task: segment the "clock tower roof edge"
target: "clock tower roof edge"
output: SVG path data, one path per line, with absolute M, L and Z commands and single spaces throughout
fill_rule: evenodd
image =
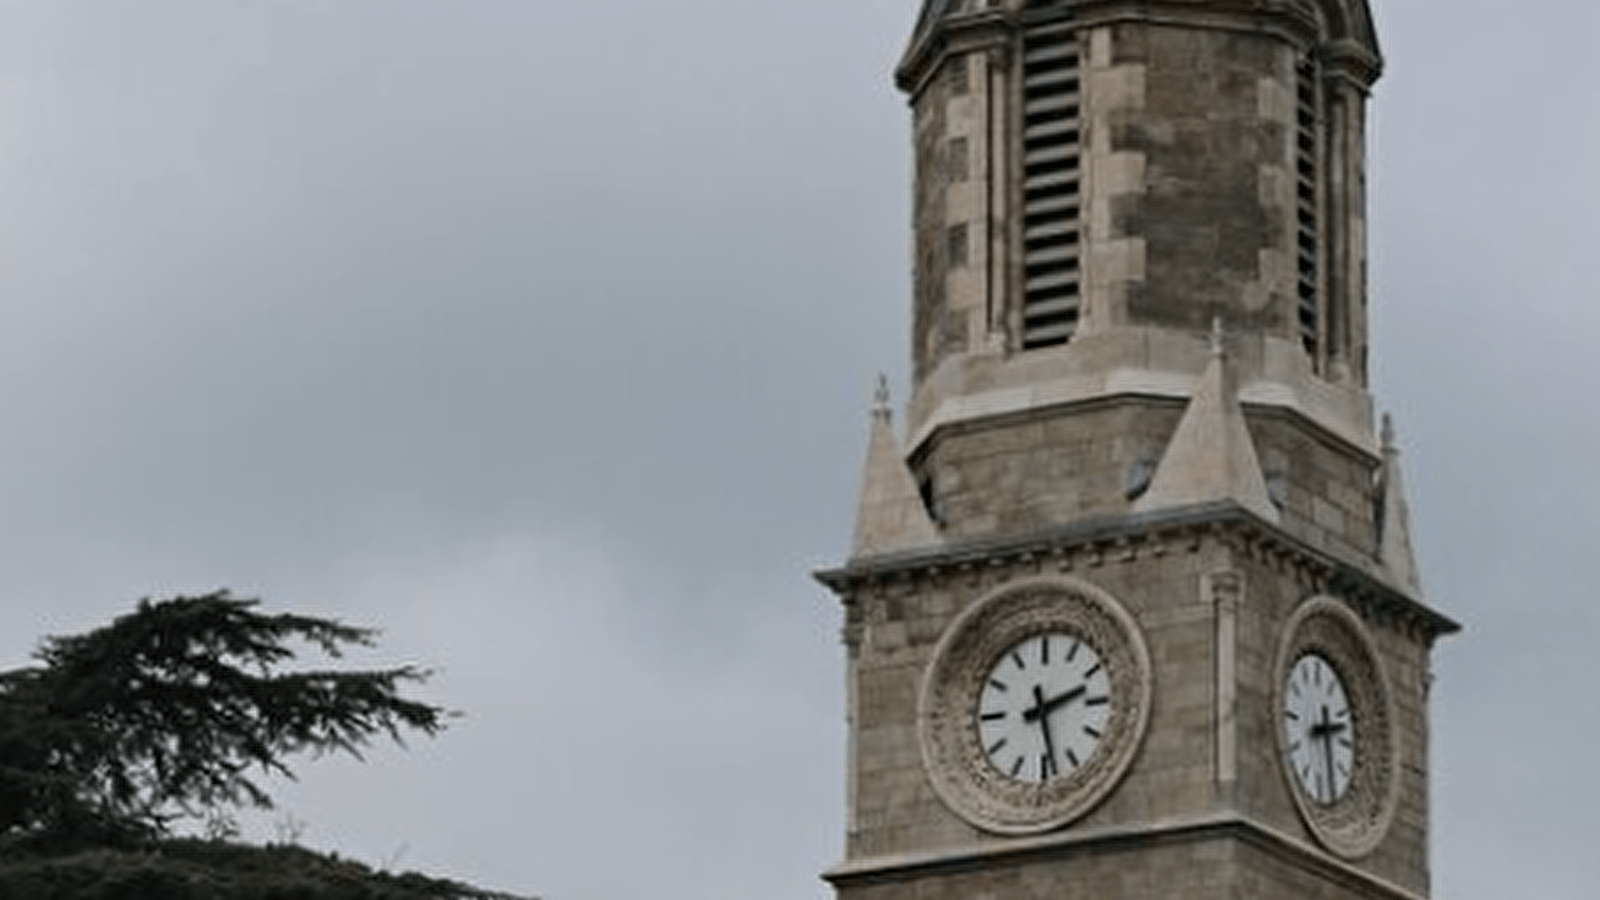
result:
M 907 76 L 914 60 L 921 57 L 946 23 L 956 18 L 1013 17 L 1026 14 L 1035 7 L 1050 7 L 1069 15 L 1145 18 L 1166 8 L 1192 12 L 1196 7 L 1257 15 L 1297 17 L 1322 35 L 1321 52 L 1327 60 L 1348 66 L 1366 86 L 1381 76 L 1384 63 L 1370 0 L 1178 0 L 923 0 L 897 74 L 903 88 L 908 88 L 915 81 Z

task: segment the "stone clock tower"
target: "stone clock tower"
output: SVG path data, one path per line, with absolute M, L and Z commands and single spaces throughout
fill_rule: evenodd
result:
M 853 551 L 846 565 L 819 576 L 843 601 L 849 682 L 849 815 L 846 859 L 826 874 L 843 900 L 1155 900 L 1159 898 L 1420 898 L 1429 895 L 1428 693 L 1431 645 L 1458 626 L 1424 604 L 1411 549 L 1397 454 L 1389 428 L 1377 428 L 1368 386 L 1364 106 L 1382 64 L 1366 0 L 925 0 L 896 79 L 911 101 L 915 151 L 913 385 L 903 437 L 894 432 L 886 395 L 875 413 Z

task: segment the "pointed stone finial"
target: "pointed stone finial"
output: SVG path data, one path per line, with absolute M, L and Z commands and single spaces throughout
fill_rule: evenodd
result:
M 1148 512 L 1210 502 L 1233 501 L 1266 521 L 1277 523 L 1281 516 L 1271 497 L 1222 347 L 1222 331 L 1219 318 L 1211 331 L 1212 358 L 1199 379 L 1193 395 L 1152 476 L 1148 490 L 1133 503 L 1135 511 Z
M 851 555 L 853 559 L 938 545 L 942 539 L 925 505 L 914 476 L 904 460 L 892 426 L 891 398 L 887 377 L 879 374 L 874 395 L 871 431 L 864 470 Z
M 1209 348 L 1212 358 L 1219 358 L 1225 356 L 1225 330 L 1220 316 L 1213 317 L 1211 330 L 1209 336 Z
M 1379 559 L 1395 585 L 1415 595 L 1421 595 L 1421 583 L 1411 536 L 1411 527 L 1401 471 L 1400 457 L 1392 415 L 1385 414 L 1381 425 L 1382 462 L 1379 474 L 1378 541 Z
M 874 392 L 873 411 L 873 418 L 887 423 L 892 421 L 891 395 L 887 375 L 880 372 L 877 377 L 877 384 Z

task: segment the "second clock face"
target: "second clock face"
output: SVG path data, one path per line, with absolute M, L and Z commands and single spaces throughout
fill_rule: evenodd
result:
M 1111 682 L 1102 658 L 1091 646 L 1068 632 L 1046 632 L 1025 638 L 1003 653 L 991 666 L 980 695 L 977 713 L 980 742 L 989 763 L 1005 777 L 1025 783 L 1046 783 L 1072 774 L 1090 761 L 1102 743 L 1111 711 Z
M 1285 688 L 1283 714 L 1289 766 L 1308 797 L 1317 803 L 1325 805 L 1340 801 L 1350 789 L 1355 763 L 1355 728 L 1348 692 L 1338 672 L 1318 653 L 1306 653 L 1298 658 L 1290 669 Z

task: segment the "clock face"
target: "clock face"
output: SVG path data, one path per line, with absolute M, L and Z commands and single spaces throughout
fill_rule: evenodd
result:
M 1318 653 L 1306 653 L 1298 658 L 1289 671 L 1285 687 L 1283 707 L 1285 743 L 1289 766 L 1307 796 L 1317 804 L 1330 805 L 1342 799 L 1350 789 L 1355 765 L 1355 729 L 1348 692 L 1340 674 Z
M 1152 666 L 1137 623 L 1110 594 L 1084 581 L 1063 575 L 1026 577 L 1006 583 L 972 602 L 950 625 L 930 659 L 919 698 L 918 729 L 925 771 L 932 787 L 949 809 L 976 827 L 995 834 L 1031 835 L 1062 827 L 1084 815 L 1111 792 L 1131 766 L 1143 737 L 1151 706 Z
M 1395 705 L 1381 656 L 1360 613 L 1345 600 L 1331 596 L 1313 596 L 1303 601 L 1286 622 L 1278 656 L 1274 703 L 1279 724 L 1275 729 L 1286 787 L 1313 837 L 1327 849 L 1346 859 L 1359 859 L 1370 853 L 1383 841 L 1395 816 L 1399 800 L 1401 749 Z
M 1026 637 L 1001 654 L 990 668 L 980 694 L 977 714 L 980 743 L 988 762 L 1005 777 L 1021 782 L 1039 784 L 1070 776 L 1091 760 L 1105 737 L 1111 709 L 1111 682 L 1103 659 L 1089 644 L 1067 632 L 1049 632 Z

